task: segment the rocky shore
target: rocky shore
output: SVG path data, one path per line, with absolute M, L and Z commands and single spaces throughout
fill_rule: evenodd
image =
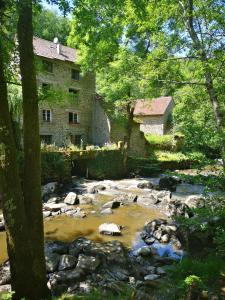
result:
M 60 295 L 65 292 L 70 293 L 88 292 L 94 287 L 118 292 L 122 283 L 126 283 L 139 294 L 139 299 L 150 299 L 146 288 L 159 285 L 164 282 L 169 266 L 175 261 L 182 259 L 184 252 L 183 239 L 179 230 L 179 226 L 171 218 L 175 216 L 193 217 L 192 208 L 205 206 L 204 186 L 182 182 L 176 177 L 163 176 L 159 178 L 139 179 L 132 179 L 117 181 L 105 181 L 99 182 L 75 180 L 69 186 L 60 186 L 56 183 L 50 183 L 42 187 L 43 207 L 43 218 L 50 219 L 62 215 L 66 215 L 72 218 L 86 218 L 91 213 L 102 215 L 111 215 L 122 206 L 130 206 L 134 204 L 150 208 L 156 208 L 165 214 L 165 218 L 161 218 L 153 220 L 143 220 L 143 230 L 137 234 L 132 247 L 128 249 L 119 241 L 115 240 L 107 242 L 97 242 L 81 237 L 71 242 L 47 241 L 45 245 L 45 252 L 47 272 L 48 286 L 54 296 Z M 10 290 L 10 280 L 9 261 L 0 266 L 0 292 Z M 123 228 L 120 224 L 110 223 L 102 223 L 98 229 L 101 235 L 123 235 Z M 98 202 L 98 195 L 107 195 L 112 198 L 103 204 Z M 94 211 L 82 209 L 83 205 L 93 206 Z M 4 221 L 1 215 L 0 220 L 0 228 L 4 230 Z

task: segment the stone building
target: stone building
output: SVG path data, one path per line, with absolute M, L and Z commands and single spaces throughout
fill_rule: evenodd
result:
M 64 46 L 59 43 L 56 37 L 53 42 L 34 37 L 33 41 L 34 51 L 37 62 L 37 79 L 38 87 L 45 92 L 42 94 L 50 93 L 51 97 L 45 101 L 40 101 L 39 110 L 40 135 L 42 142 L 49 144 L 55 143 L 58 147 L 71 143 L 78 145 L 82 143 L 93 143 L 93 112 L 95 89 L 95 77 L 93 73 L 89 73 L 82 75 L 80 71 L 80 67 L 77 63 L 78 57 L 77 51 L 72 48 Z
M 137 100 L 134 111 L 134 121 L 140 124 L 140 131 L 146 134 L 151 134 L 164 135 L 168 131 L 169 127 L 169 120 L 172 113 L 172 110 L 174 106 L 174 102 L 172 97 L 161 97 L 150 100 Z

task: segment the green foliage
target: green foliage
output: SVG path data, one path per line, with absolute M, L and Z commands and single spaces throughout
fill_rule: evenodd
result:
M 42 177 L 42 182 L 46 182 L 51 180 L 53 181 L 57 181 L 61 182 L 68 181 L 71 179 L 71 163 L 64 153 L 57 152 L 53 152 L 49 151 L 50 152 L 43 152 L 42 150 L 41 157 Z
M 34 30 L 34 35 L 40 38 L 41 38 L 52 41 L 56 37 L 58 37 L 60 43 L 64 45 L 66 45 L 70 30 L 70 21 L 67 17 L 63 17 L 53 10 L 43 9 L 41 9 L 34 14 L 33 22 Z
M 167 151 L 155 150 L 152 156 L 154 158 L 161 162 L 166 162 L 170 161 L 179 162 L 189 161 L 193 163 L 198 163 L 202 162 L 205 158 L 204 154 L 200 152 L 173 152 Z
M 203 152 L 207 155 L 212 157 L 219 153 L 220 140 L 215 124 L 212 109 L 209 102 L 205 100 L 208 98 L 205 90 L 201 87 L 186 86 L 181 88 L 176 92 L 174 97 L 176 105 L 175 106 L 173 115 L 176 126 L 176 130 L 181 131 L 185 136 L 184 140 L 186 149 L 198 149 Z M 191 110 L 195 107 L 194 111 Z
M 225 269 L 225 264 L 223 259 L 214 255 L 210 255 L 201 259 L 197 259 L 189 257 L 185 257 L 181 262 L 175 265 L 170 271 L 170 276 L 176 283 L 181 292 L 184 293 L 190 285 L 194 282 L 201 288 L 209 288 L 215 290 L 218 286 L 218 280 L 221 274 Z
M 170 150 L 170 151 L 174 148 L 175 144 L 174 139 L 172 135 L 160 135 L 146 134 L 145 137 L 146 139 L 149 143 L 151 148 L 156 148 L 162 150 Z
M 134 297 L 132 295 L 134 294 L 133 289 L 132 289 L 124 284 L 120 284 L 120 286 L 116 287 L 120 290 L 116 293 L 111 293 L 113 292 L 98 289 L 94 289 L 90 292 L 84 295 L 75 295 L 77 296 L 65 295 L 61 296 L 58 300 L 100 300 L 104 299 L 113 300 L 130 300 Z
M 5 293 L 1 295 L 0 294 L 0 299 L 3 300 L 11 300 L 12 299 L 14 294 L 16 293 L 14 292 L 8 292 L 10 293 Z
M 155 2 L 144 0 L 114 1 L 113 7 L 110 0 L 103 1 L 95 0 L 76 0 L 72 22 L 72 28 L 69 39 L 70 45 L 80 48 L 80 59 L 83 64 L 84 69 L 93 69 L 98 72 L 97 81 L 98 91 L 103 94 L 106 100 L 111 103 L 111 112 L 122 110 L 123 104 L 138 97 L 153 97 L 163 95 L 174 95 L 176 103 L 174 118 L 177 129 L 185 134 L 185 145 L 188 150 L 204 151 L 208 156 L 217 156 L 224 138 L 221 132 L 218 134 L 211 104 L 209 100 L 212 92 L 216 94 L 220 105 L 219 109 L 222 116 L 225 108 L 223 99 L 224 83 L 224 72 L 223 63 L 224 59 L 223 42 L 224 24 L 223 20 L 224 6 L 222 2 L 209 0 L 194 2 L 193 29 L 196 33 L 196 37 L 200 39 L 200 50 L 190 32 L 186 1 L 172 1 L 164 0 Z M 206 69 L 212 78 L 214 87 L 210 93 L 204 85 L 206 76 Z M 117 105 L 113 102 L 119 99 L 124 101 Z M 201 54 L 205 53 L 206 59 L 202 59 Z

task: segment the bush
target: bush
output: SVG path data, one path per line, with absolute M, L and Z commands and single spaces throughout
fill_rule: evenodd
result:
M 69 181 L 71 178 L 71 164 L 70 160 L 64 153 L 56 152 L 42 152 L 41 155 L 42 178 L 42 180 L 43 184 L 44 183 L 48 181 L 57 181 L 62 182 Z
M 172 151 L 172 150 L 174 147 L 175 146 L 173 136 L 171 135 L 160 135 L 146 134 L 145 137 L 148 142 L 152 148 L 157 149 L 164 150 L 168 150 Z
M 184 152 L 186 153 L 180 152 L 173 152 L 167 151 L 155 150 L 153 155 L 152 153 L 153 158 L 154 157 L 158 160 L 162 162 L 169 161 L 180 162 L 189 161 L 193 163 L 199 163 L 205 160 L 205 156 L 203 153 L 199 152 Z
M 193 280 L 197 280 L 201 288 L 216 290 L 218 288 L 219 280 L 221 274 L 225 269 L 225 265 L 224 260 L 214 255 L 207 256 L 202 259 L 198 259 L 187 257 L 183 259 L 180 263 L 175 265 L 169 272 L 171 277 L 176 283 L 181 292 L 181 293 L 185 293 L 186 290 Z

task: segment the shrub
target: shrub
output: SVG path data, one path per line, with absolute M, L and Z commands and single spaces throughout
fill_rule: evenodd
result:
M 152 148 L 157 149 L 164 150 L 168 150 L 172 151 L 173 147 L 174 149 L 175 143 L 172 135 L 160 135 L 146 134 L 145 137 L 148 142 Z
M 41 155 L 42 178 L 42 182 L 53 181 L 57 181 L 61 182 L 68 181 L 71 179 L 71 164 L 70 160 L 64 153 L 56 152 L 42 152 Z

